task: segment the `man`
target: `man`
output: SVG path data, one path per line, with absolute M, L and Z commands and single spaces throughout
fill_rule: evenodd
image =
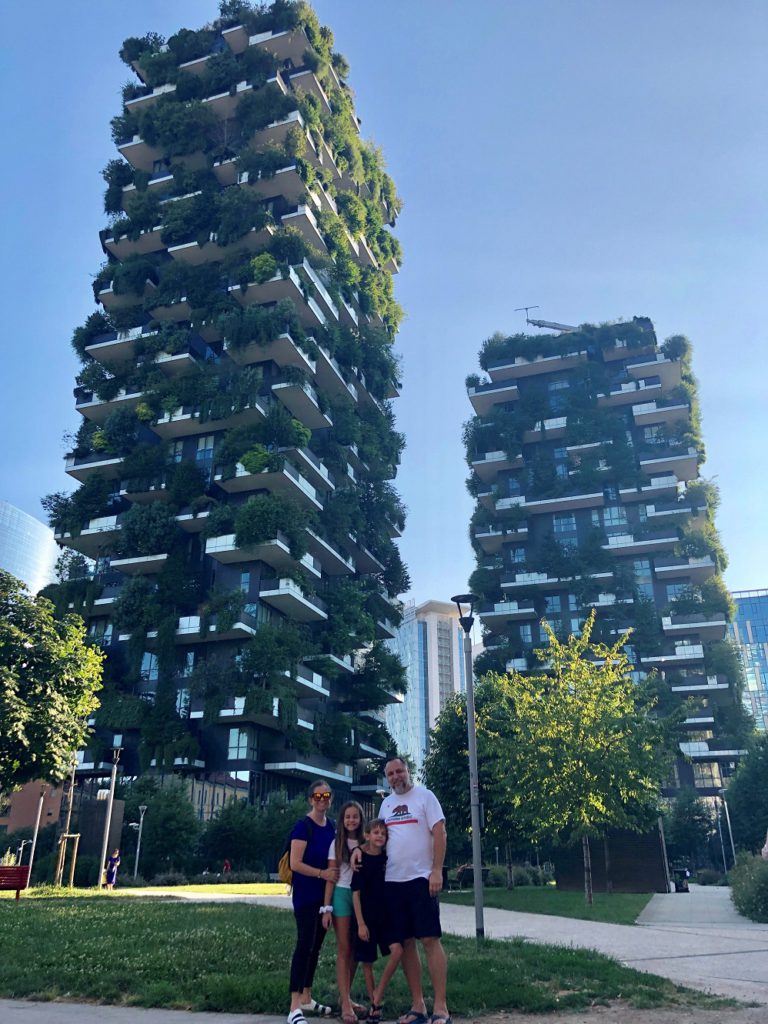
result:
M 430 790 L 412 783 L 408 767 L 403 758 L 395 757 L 386 762 L 385 774 L 392 792 L 382 803 L 378 814 L 386 823 L 388 831 L 386 875 L 385 880 L 393 937 L 403 942 L 402 964 L 412 997 L 412 1007 L 400 1020 L 399 1024 L 428 1024 L 427 1011 L 422 988 L 421 965 L 416 944 L 417 938 L 422 943 L 434 992 L 433 1024 L 452 1024 L 446 1003 L 447 959 L 440 940 L 442 933 L 437 895 L 443 887 L 443 865 L 446 848 L 445 817 L 438 800 Z

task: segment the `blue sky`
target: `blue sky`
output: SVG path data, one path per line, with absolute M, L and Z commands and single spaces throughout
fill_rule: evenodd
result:
M 381 145 L 406 206 L 397 228 L 407 257 L 396 287 L 407 317 L 399 339 L 405 385 L 396 413 L 409 442 L 398 483 L 411 514 L 402 545 L 417 600 L 447 597 L 464 587 L 473 562 L 466 531 L 472 505 L 465 490 L 461 424 L 472 413 L 463 386 L 482 340 L 496 329 L 512 333 L 524 326 L 518 306 L 538 303 L 541 317 L 574 324 L 642 314 L 652 316 L 661 337 L 684 332 L 693 342 L 708 459 L 703 471 L 722 488 L 719 526 L 732 561 L 725 578 L 733 590 L 768 586 L 766 543 L 766 382 L 768 191 L 764 185 L 768 154 L 768 6 L 761 0 L 644 0 L 477 0 L 320 0 L 314 5 L 349 61 L 364 133 Z M 71 486 L 63 471 L 61 435 L 78 425 L 71 392 L 77 364 L 69 349 L 70 332 L 94 309 L 89 281 L 102 262 L 97 232 L 103 225 L 101 167 L 114 155 L 108 121 L 120 108 L 120 86 L 131 76 L 116 55 L 124 36 L 199 26 L 216 13 L 215 0 L 43 2 L 32 14 L 19 2 L 3 10 L 7 49 L 0 75 L 0 119 L 8 155 L 2 163 L 4 354 L 0 379 L 0 426 L 5 440 L 0 465 L 0 496 L 41 518 L 40 495 Z

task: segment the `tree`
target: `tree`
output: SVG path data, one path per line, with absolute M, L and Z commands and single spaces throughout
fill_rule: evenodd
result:
M 515 736 L 508 678 L 492 673 L 480 681 L 475 690 L 475 708 L 480 789 L 485 821 L 483 839 L 507 848 L 520 846 L 522 839 L 508 794 L 510 765 L 515 757 Z M 466 694 L 455 694 L 443 708 L 430 735 L 429 751 L 424 762 L 424 777 L 427 786 L 435 792 L 445 812 L 449 857 L 458 861 L 469 857 L 471 844 Z
M 743 849 L 755 852 L 763 847 L 768 826 L 768 788 L 765 783 L 768 778 L 768 735 L 764 734 L 753 739 L 749 746 L 747 755 L 741 760 L 735 774 L 729 784 L 726 794 L 735 844 Z
M 698 866 L 698 862 L 713 832 L 713 823 L 712 816 L 706 804 L 691 787 L 683 787 L 673 803 L 665 827 L 665 835 L 668 852 L 672 859 L 683 857 L 690 858 L 691 867 Z
M 193 806 L 183 786 L 175 781 L 159 786 L 157 780 L 147 775 L 136 781 L 126 793 L 125 822 L 138 822 L 140 818 L 139 806 L 145 804 L 147 808 L 142 832 L 141 861 L 141 873 L 146 877 L 151 877 L 161 871 L 184 870 L 192 865 L 196 856 L 200 825 Z M 136 848 L 133 842 L 125 846 Z
M 628 635 L 622 636 L 612 647 L 589 641 L 596 616 L 593 609 L 579 637 L 571 635 L 563 644 L 545 621 L 549 647 L 535 652 L 547 668 L 546 674 L 522 676 L 516 673 L 508 678 L 512 729 L 516 738 L 506 787 L 516 816 L 532 841 L 550 840 L 569 843 L 582 842 L 586 902 L 592 903 L 591 857 L 588 839 L 602 837 L 610 827 L 641 831 L 656 816 L 660 788 L 672 758 L 669 723 L 653 717 L 652 703 L 631 678 L 631 667 L 623 648 Z
M 73 752 L 83 746 L 89 731 L 85 721 L 98 705 L 97 692 L 101 687 L 103 653 L 86 641 L 85 627 L 79 616 L 69 615 L 57 622 L 50 600 L 31 597 L 23 584 L 6 572 L 0 571 L 0 789 L 11 789 L 26 782 L 41 778 L 58 782 L 70 772 Z

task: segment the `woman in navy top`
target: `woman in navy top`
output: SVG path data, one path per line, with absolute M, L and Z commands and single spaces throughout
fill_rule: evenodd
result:
M 310 812 L 295 825 L 290 835 L 290 866 L 293 874 L 292 887 L 292 899 L 297 931 L 297 938 L 291 964 L 290 979 L 291 1005 L 287 1020 L 289 1024 L 305 1024 L 304 1012 L 313 1012 L 322 1016 L 330 1016 L 332 1008 L 315 1002 L 311 994 L 311 988 L 325 931 L 322 925 L 323 901 L 326 881 L 337 881 L 339 871 L 328 867 L 328 851 L 335 836 L 335 824 L 326 816 L 333 798 L 330 786 L 324 779 L 313 781 L 308 790 Z

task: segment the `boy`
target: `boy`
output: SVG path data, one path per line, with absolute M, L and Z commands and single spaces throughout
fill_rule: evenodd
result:
M 364 830 L 366 842 L 361 848 L 361 861 L 359 870 L 354 873 L 351 884 L 357 928 L 357 936 L 355 944 L 355 961 L 362 963 L 368 993 L 371 1003 L 368 1019 L 369 1024 L 378 1024 L 381 1020 L 383 997 L 389 982 L 396 970 L 402 956 L 402 944 L 389 941 L 389 930 L 386 911 L 385 882 L 387 827 L 382 819 L 373 819 Z M 377 958 L 377 946 L 383 956 L 390 956 L 377 987 L 375 983 L 372 964 Z

